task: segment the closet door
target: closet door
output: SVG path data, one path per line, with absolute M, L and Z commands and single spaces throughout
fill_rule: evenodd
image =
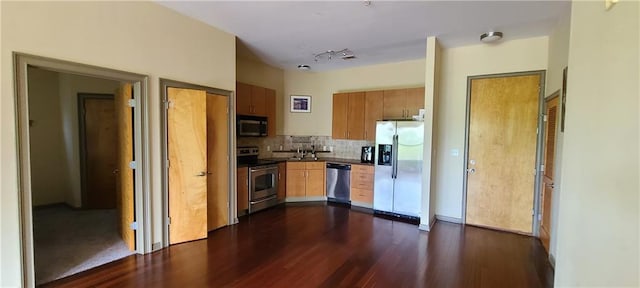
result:
M 228 97 L 220 95 L 211 94 L 207 94 L 207 157 L 207 165 L 208 169 L 207 182 L 207 206 L 208 213 L 207 217 L 208 229 L 210 231 L 225 226 L 229 223 L 229 184 L 228 131 L 228 122 L 227 105 Z

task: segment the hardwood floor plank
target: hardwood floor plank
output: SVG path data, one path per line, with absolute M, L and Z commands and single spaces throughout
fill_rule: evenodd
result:
M 45 285 L 45 287 L 553 287 L 553 271 L 547 260 L 547 255 L 537 238 L 438 221 L 430 233 L 419 231 L 415 225 L 390 220 L 336 206 L 315 205 L 311 206 L 280 206 L 242 218 L 239 224 L 209 232 L 208 239 L 175 245 L 145 256 L 133 256 Z

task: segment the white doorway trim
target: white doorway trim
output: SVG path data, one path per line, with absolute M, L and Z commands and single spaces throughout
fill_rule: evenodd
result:
M 137 164 L 137 169 L 134 170 L 135 188 L 135 215 L 138 226 L 136 233 L 136 253 L 143 254 L 151 251 L 151 226 L 149 163 L 149 126 L 147 106 L 148 92 L 148 76 L 144 75 L 38 56 L 13 52 L 14 66 L 16 123 L 18 162 L 18 182 L 20 218 L 21 258 L 21 269 L 23 276 L 23 284 L 26 288 L 35 286 L 34 254 L 32 211 L 31 171 L 30 154 L 28 88 L 28 67 L 35 67 L 52 71 L 107 79 L 132 83 L 134 90 L 134 97 L 136 105 L 134 116 L 134 160 Z

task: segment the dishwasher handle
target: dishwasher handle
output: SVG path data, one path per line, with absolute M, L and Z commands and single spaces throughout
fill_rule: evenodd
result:
M 327 163 L 326 166 L 327 169 L 331 169 L 346 170 L 351 170 L 351 165 L 347 164 L 343 164 Z

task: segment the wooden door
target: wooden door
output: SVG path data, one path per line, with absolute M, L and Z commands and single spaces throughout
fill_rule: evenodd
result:
M 365 92 L 356 92 L 354 93 L 349 93 L 348 102 L 347 125 L 347 138 L 353 140 L 362 140 L 366 137 L 364 137 L 365 104 Z
M 287 168 L 286 190 L 287 196 L 296 197 L 304 197 L 306 194 L 306 172 L 305 163 L 301 162 L 291 162 L 287 164 Z
M 267 131 L 268 137 L 276 137 L 276 126 L 277 122 L 276 117 L 276 97 L 275 90 L 271 89 L 265 89 L 266 105 L 266 115 L 268 118 L 268 127 Z
M 169 215 L 170 219 L 169 234 L 169 243 L 173 244 L 200 239 L 207 237 L 207 125 L 207 104 L 205 91 L 188 89 L 168 88 L 168 99 L 170 103 L 167 113 L 169 172 Z
M 130 162 L 134 160 L 133 153 L 133 108 L 130 107 L 128 102 L 132 99 L 132 85 L 126 82 L 116 91 L 114 99 L 114 104 L 117 127 L 117 178 L 116 189 L 118 213 L 120 217 L 119 226 L 120 234 L 130 251 L 135 250 L 135 231 L 131 228 L 131 224 L 135 221 L 134 212 L 135 195 L 134 184 L 134 171 L 130 166 Z
M 470 224 L 526 233 L 531 233 L 534 189 L 538 108 L 538 87 L 540 83 L 540 75 L 535 75 L 477 79 L 471 80 L 470 116 L 469 129 L 467 198 L 466 223 Z
M 414 115 L 419 115 L 419 109 L 424 109 L 425 103 L 425 87 L 420 87 L 418 88 L 413 88 L 407 89 L 406 106 L 406 118 L 410 119 Z
M 252 114 L 251 93 L 251 85 L 245 84 L 246 83 L 236 82 L 236 113 L 240 115 L 248 115 Z
M 365 93 L 365 121 L 364 125 L 365 135 L 365 140 L 371 141 L 375 141 L 376 121 L 383 119 L 383 91 L 371 91 Z
M 229 125 L 227 109 L 228 97 L 220 95 L 211 94 L 207 94 L 206 100 L 207 104 L 207 165 L 208 169 L 207 184 L 207 207 L 208 213 L 207 215 L 208 231 L 225 226 L 229 223 L 229 160 L 228 155 Z
M 251 86 L 252 112 L 252 114 L 262 116 L 267 116 L 266 109 L 266 92 L 265 88 L 257 86 Z
M 554 189 L 555 155 L 555 149 L 556 139 L 559 97 L 555 97 L 546 101 L 546 107 L 545 136 L 543 160 L 544 161 L 543 182 L 541 201 L 541 209 L 540 234 L 540 238 L 547 252 L 549 251 L 549 247 L 551 232 L 552 201 Z
M 287 179 L 286 168 L 287 170 L 286 162 L 283 162 L 278 164 L 278 189 L 277 196 L 280 201 L 284 201 L 286 198 L 286 187 Z
M 384 105 L 383 112 L 383 119 L 404 119 L 406 113 L 405 109 L 406 103 L 406 89 L 396 89 L 392 90 L 383 90 L 383 101 Z
M 349 93 L 337 93 L 333 95 L 333 102 L 332 125 L 332 139 L 347 139 L 347 134 L 348 128 L 347 117 L 348 109 Z
M 84 97 L 82 111 L 84 119 L 84 157 L 86 165 L 84 167 L 85 182 L 84 195 L 86 198 L 84 208 L 91 209 L 112 209 L 116 208 L 117 194 L 116 195 L 117 151 L 118 147 L 112 144 L 117 142 L 117 126 L 113 98 L 94 98 Z
M 237 206 L 238 214 L 244 213 L 248 209 L 249 205 L 249 199 L 248 176 L 249 178 L 248 171 L 248 167 L 237 168 Z

